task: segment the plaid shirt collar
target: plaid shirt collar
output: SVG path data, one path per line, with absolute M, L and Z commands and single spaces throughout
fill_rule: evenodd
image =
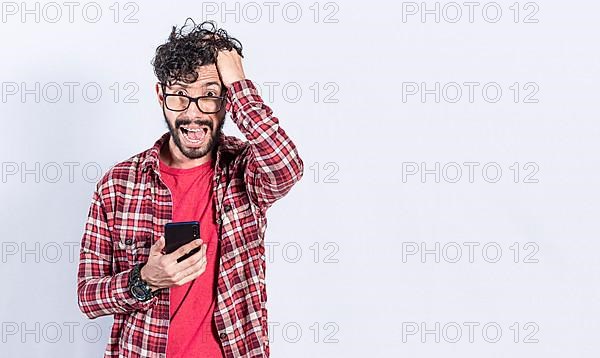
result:
M 214 150 L 216 153 L 215 161 L 220 168 L 223 168 L 231 158 L 239 154 L 248 144 L 235 137 L 226 135 L 222 131 L 217 140 L 217 144 Z M 159 163 L 159 155 L 161 147 L 170 139 L 170 132 L 166 132 L 158 139 L 150 149 L 145 152 L 145 158 L 143 158 L 141 167 L 143 172 L 149 169 L 157 170 Z

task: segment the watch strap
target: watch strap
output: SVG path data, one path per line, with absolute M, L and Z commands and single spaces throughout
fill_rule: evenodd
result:
M 136 264 L 132 269 L 130 273 L 129 280 L 129 289 L 132 294 L 137 300 L 142 301 L 146 301 L 154 297 L 154 293 L 151 290 L 146 281 L 141 278 L 141 269 L 144 264 Z

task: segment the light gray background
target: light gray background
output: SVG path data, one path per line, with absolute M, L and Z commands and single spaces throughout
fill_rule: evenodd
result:
M 263 13 L 257 22 L 255 8 L 215 1 L 212 8 L 195 1 L 127 5 L 122 1 L 117 24 L 112 2 L 96 2 L 103 14 L 95 24 L 81 16 L 84 3 L 78 3 L 70 23 L 65 5 L 61 20 L 51 24 L 55 12 L 40 13 L 39 23 L 32 14 L 21 21 L 22 4 L 17 14 L 2 18 L 0 67 L 2 127 L 1 235 L 0 357 L 101 356 L 108 338 L 112 317 L 88 321 L 78 310 L 76 292 L 77 255 L 98 166 L 104 169 L 150 146 L 166 129 L 154 92 L 155 79 L 150 64 L 155 49 L 186 17 L 214 19 L 242 42 L 245 49 L 244 67 L 247 77 L 267 89 L 267 82 L 279 82 L 272 97 L 263 96 L 297 145 L 305 166 L 304 179 L 270 210 L 266 239 L 271 249 L 266 273 L 272 356 L 277 357 L 436 357 L 594 357 L 600 352 L 598 236 L 598 105 L 599 52 L 597 44 L 599 4 L 590 1 L 519 3 L 520 18 L 514 23 L 513 1 L 494 3 L 504 11 L 498 23 L 485 20 L 481 12 L 486 2 L 477 2 L 472 23 L 462 2 L 462 20 L 451 24 L 453 6 L 440 1 L 440 22 L 428 14 L 423 22 L 419 13 L 402 18 L 411 5 L 405 2 L 276 3 L 271 23 L 266 4 L 256 3 Z M 430 89 L 450 83 L 479 82 L 472 104 L 467 97 L 450 104 L 451 93 L 436 103 L 433 95 L 403 97 L 403 83 L 423 83 Z M 504 92 L 498 103 L 489 103 L 480 95 L 483 84 L 496 82 Z M 440 163 L 438 184 L 434 175 L 406 175 L 412 163 L 424 163 L 430 170 Z M 85 84 L 99 85 L 103 92 L 97 104 L 83 98 L 81 91 Z M 481 170 L 486 163 L 502 168 L 502 175 L 496 183 L 489 183 Z M 434 249 L 439 244 L 439 263 L 433 255 L 408 255 L 407 248 Z M 537 86 L 536 103 L 523 103 L 530 82 Z M 52 91 L 52 83 L 58 83 L 64 96 L 54 104 Z M 479 163 L 470 182 L 465 162 Z M 78 82 L 70 104 L 66 82 Z M 229 118 L 225 132 L 242 136 Z M 520 97 L 515 104 L 511 85 L 520 83 Z M 523 22 L 537 5 L 536 23 Z M 438 343 L 433 332 L 421 337 L 422 328 L 434 331 L 439 322 Z M 455 170 L 454 162 L 462 168 L 462 177 L 454 184 Z M 41 96 L 38 104 L 33 93 L 20 98 L 26 87 Z M 302 88 L 302 97 L 293 102 L 294 86 Z M 134 89 L 136 103 L 126 103 L 125 96 Z M 515 182 L 513 164 L 518 161 L 521 175 Z M 462 247 L 462 257 L 453 262 L 456 246 Z M 474 336 L 469 340 L 468 322 L 474 322 Z M 292 22 L 297 7 L 303 10 L 298 22 Z M 407 328 L 417 326 L 420 332 L 407 336 Z M 124 15 L 131 14 L 136 23 L 124 23 Z M 115 104 L 114 97 L 114 82 L 121 88 Z M 463 333 L 453 344 L 457 325 Z M 493 344 L 496 326 L 503 332 Z M 475 246 L 471 261 L 466 244 Z M 492 262 L 497 246 L 503 252 Z M 293 86 L 284 98 L 282 87 Z M 70 179 L 68 166 L 77 163 Z M 523 178 L 536 169 L 531 181 Z M 321 10 L 315 23 L 315 5 Z M 315 101 L 315 82 L 320 89 Z

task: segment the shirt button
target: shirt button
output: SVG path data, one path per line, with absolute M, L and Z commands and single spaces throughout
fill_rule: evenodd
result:
M 133 239 L 126 239 L 125 242 L 126 245 L 131 245 L 133 241 L 131 240 Z
M 221 333 L 219 336 L 221 340 L 225 340 L 227 338 L 227 334 L 225 333 Z
M 231 205 L 228 204 L 224 206 L 224 208 L 225 212 L 229 212 L 232 208 Z
M 216 218 L 216 222 L 219 226 L 221 224 L 221 220 L 219 217 L 217 220 Z

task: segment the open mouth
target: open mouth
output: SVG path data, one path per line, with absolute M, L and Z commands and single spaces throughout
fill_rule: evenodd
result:
M 198 127 L 189 125 L 187 126 L 180 126 L 180 130 L 184 139 L 190 144 L 196 145 L 202 143 L 208 134 L 209 127 L 205 126 L 200 126 Z

